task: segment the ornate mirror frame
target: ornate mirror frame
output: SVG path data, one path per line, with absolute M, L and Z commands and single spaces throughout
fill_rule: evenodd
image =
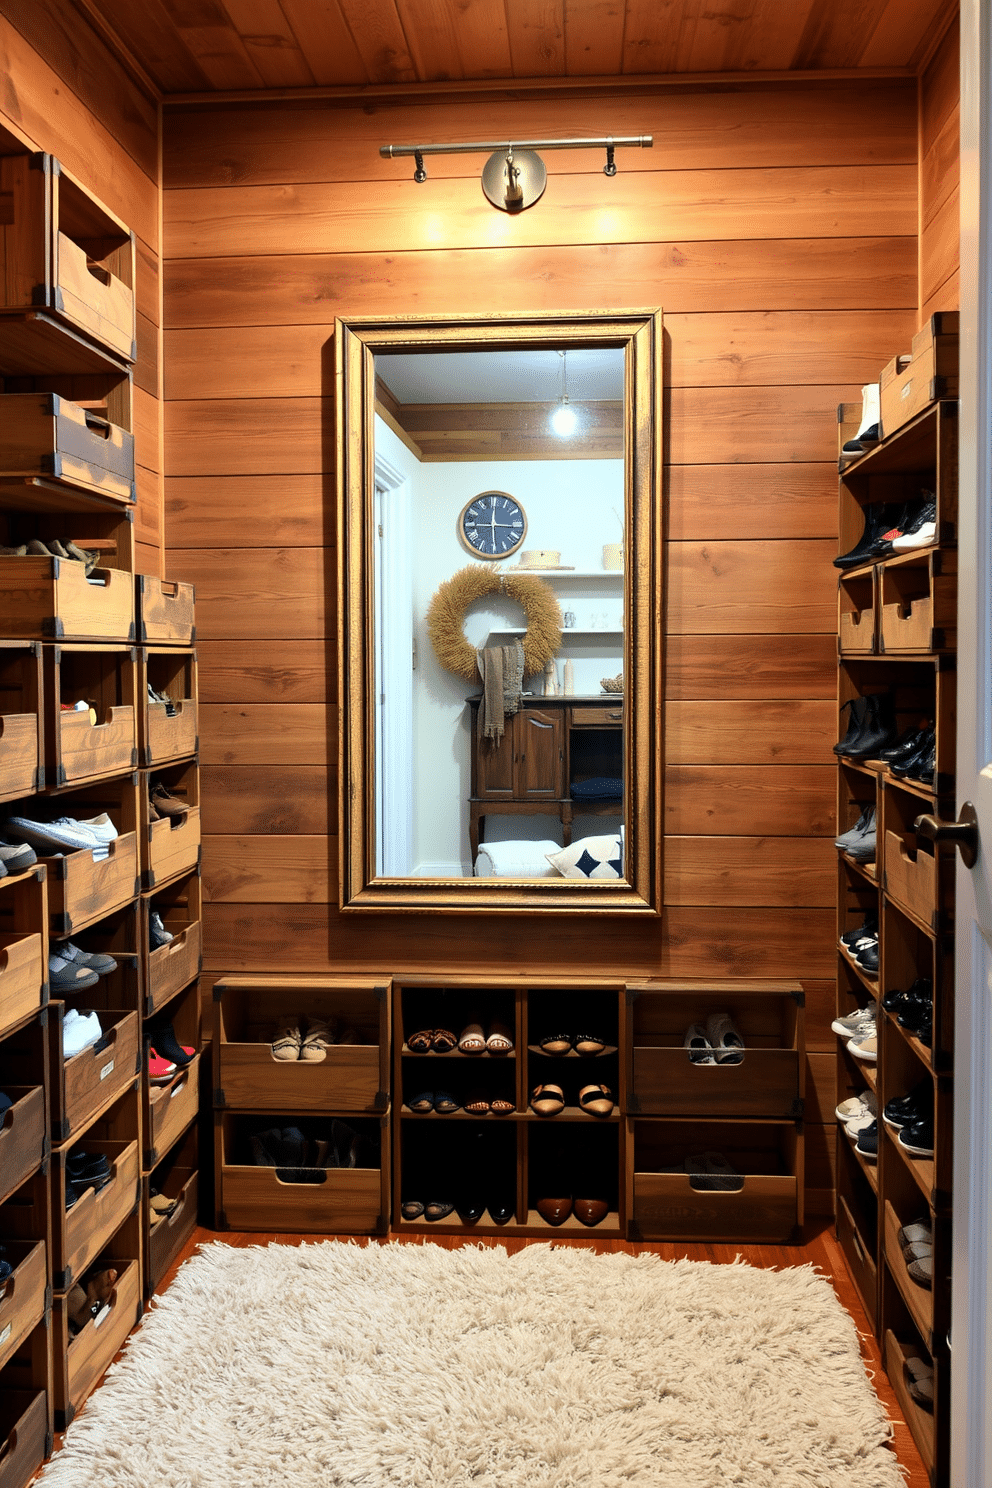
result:
M 342 911 L 485 912 L 502 908 L 518 913 L 662 913 L 663 686 L 662 315 L 660 310 L 526 315 L 335 320 L 339 714 L 339 903 Z M 622 347 L 625 354 L 624 431 L 624 679 L 625 879 L 618 881 L 392 878 L 376 877 L 373 549 L 375 354 L 387 351 L 425 352 L 533 348 L 550 344 L 561 348 Z

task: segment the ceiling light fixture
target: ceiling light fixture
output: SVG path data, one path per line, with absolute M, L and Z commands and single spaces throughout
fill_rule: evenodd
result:
M 547 172 L 537 150 L 562 149 L 603 149 L 607 153 L 603 172 L 608 178 L 617 175 L 614 151 L 621 147 L 652 148 L 653 135 L 624 137 L 574 138 L 569 139 L 413 145 L 385 145 L 380 147 L 380 156 L 389 159 L 412 155 L 415 160 L 414 180 L 420 184 L 428 178 L 423 158 L 427 155 L 485 153 L 490 157 L 483 168 L 481 180 L 484 193 L 493 205 L 508 212 L 520 212 L 539 200 L 546 186 Z
M 578 422 L 577 416 L 573 408 L 569 405 L 567 390 L 567 353 L 563 351 L 558 351 L 562 361 L 562 394 L 559 404 L 551 418 L 551 427 L 554 433 L 563 438 L 568 438 L 575 432 Z

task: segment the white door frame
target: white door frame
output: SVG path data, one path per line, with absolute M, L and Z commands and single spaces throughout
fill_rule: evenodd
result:
M 957 805 L 970 798 L 978 808 L 981 845 L 977 866 L 969 873 L 958 857 L 956 903 L 954 1222 L 952 1269 L 952 1377 L 950 1482 L 957 1488 L 987 1488 L 992 1479 L 992 1172 L 992 946 L 987 937 L 992 928 L 992 776 L 985 768 L 992 759 L 992 506 L 990 499 L 992 424 L 992 103 L 992 0 L 961 0 L 961 251 L 958 694 Z
M 377 452 L 375 459 L 376 585 L 376 691 L 376 877 L 404 877 L 410 873 L 413 838 L 413 680 L 412 573 L 410 555 L 410 495 L 407 477 Z

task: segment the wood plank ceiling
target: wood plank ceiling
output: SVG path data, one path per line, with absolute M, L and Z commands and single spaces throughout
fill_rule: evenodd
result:
M 516 79 L 918 67 L 947 20 L 948 0 L 140 0 L 80 0 L 117 37 L 163 94 L 302 87 Z

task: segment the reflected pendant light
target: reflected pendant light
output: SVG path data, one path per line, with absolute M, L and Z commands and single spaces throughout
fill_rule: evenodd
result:
M 566 351 L 560 351 L 559 355 L 562 360 L 562 395 L 558 405 L 551 418 L 551 428 L 556 435 L 563 438 L 568 438 L 575 432 L 578 422 L 576 413 L 569 404 L 567 389 L 567 355 Z

